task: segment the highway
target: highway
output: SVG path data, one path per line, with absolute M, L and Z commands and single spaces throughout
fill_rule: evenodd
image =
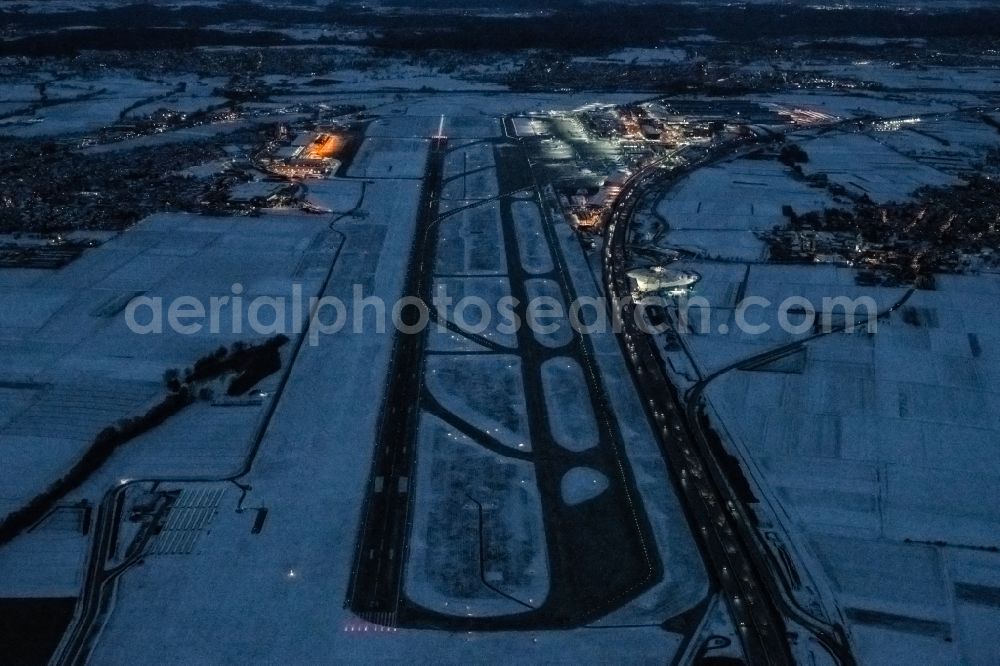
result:
M 738 628 L 746 657 L 751 663 L 784 664 L 792 661 L 786 634 L 788 619 L 810 632 L 837 663 L 852 666 L 855 662 L 843 628 L 817 619 L 798 605 L 769 549 L 710 444 L 698 416 L 704 390 L 711 381 L 728 372 L 783 357 L 819 337 L 869 324 L 868 320 L 842 324 L 825 331 L 738 361 L 703 378 L 682 398 L 667 378 L 656 342 L 638 325 L 627 276 L 628 229 L 639 203 L 648 188 L 662 186 L 704 166 L 734 158 L 756 147 L 754 141 L 744 139 L 716 145 L 692 157 L 685 165 L 666 168 L 665 161 L 678 156 L 679 152 L 646 166 L 629 179 L 612 205 L 603 249 L 602 276 L 613 320 L 620 326 L 619 339 L 665 456 L 700 540 L 707 563 L 713 570 Z M 911 288 L 901 299 L 875 316 L 879 320 L 902 306 L 913 293 Z M 857 118 L 829 123 L 828 128 L 856 123 Z M 866 118 L 865 122 L 882 122 L 893 118 Z
M 644 189 L 667 178 L 677 178 L 705 164 L 731 156 L 741 148 L 737 143 L 709 150 L 700 160 L 667 171 L 659 161 L 641 170 L 626 183 L 612 208 L 603 249 L 603 279 L 613 320 L 619 325 L 619 339 L 663 453 L 703 549 L 707 565 L 712 569 L 738 630 L 745 656 L 752 664 L 789 664 L 793 662 L 786 634 L 785 619 L 770 594 L 769 572 L 760 570 L 753 552 L 755 545 L 744 537 L 748 525 L 741 524 L 746 515 L 729 484 L 718 482 L 726 477 L 719 462 L 702 440 L 692 435 L 693 428 L 674 388 L 667 379 L 654 341 L 637 323 L 628 280 L 625 275 L 628 228 Z
M 89 647 L 90 629 L 108 602 L 107 589 L 121 574 L 141 559 L 142 548 L 132 557 L 113 569 L 107 569 L 107 563 L 115 549 L 127 485 L 122 483 L 104 496 L 95 521 L 93 554 L 88 561 L 85 576 L 86 583 L 77 610 L 78 621 L 73 624 L 62 642 L 63 650 L 59 655 L 58 663 L 73 664 L 85 662 Z
M 851 665 L 856 662 L 847 647 L 848 643 L 842 627 L 822 622 L 799 607 L 789 591 L 786 581 L 781 577 L 765 542 L 754 528 L 746 507 L 736 502 L 731 508 L 745 541 L 756 546 L 749 551 L 757 568 L 770 572 L 763 579 L 773 600 L 783 613 L 810 631 L 816 639 L 840 664 Z M 713 372 L 690 388 L 685 397 L 686 419 L 701 449 L 710 451 L 709 435 L 705 431 L 702 420 L 698 416 L 703 403 L 704 392 L 713 380 L 738 369 L 749 369 L 776 360 L 801 349 L 814 340 L 830 335 L 867 326 L 870 322 L 866 319 L 858 322 L 845 322 L 826 330 L 754 355 L 733 363 Z M 882 319 L 903 306 L 914 293 L 914 288 L 909 288 L 902 297 L 888 307 L 874 315 L 874 319 Z M 729 480 L 721 473 L 713 480 L 721 486 L 729 486 Z M 735 491 L 729 487 L 730 494 L 735 495 Z

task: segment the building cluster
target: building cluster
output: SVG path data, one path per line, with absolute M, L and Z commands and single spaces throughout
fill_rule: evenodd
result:
M 581 90 L 594 89 L 596 81 L 604 89 L 653 90 L 667 92 L 683 92 L 699 89 L 706 77 L 706 65 L 702 62 L 686 62 L 650 65 L 577 59 L 570 57 L 554 57 L 547 55 L 529 58 L 514 71 L 503 75 L 499 80 L 514 90 L 543 90 L 564 89 Z
M 568 144 L 576 143 L 578 155 L 589 172 L 608 174 L 600 178 L 565 177 L 557 180 L 556 187 L 563 210 L 570 224 L 580 231 L 599 232 L 603 229 L 612 205 L 632 173 L 655 160 L 676 155 L 679 150 L 696 150 L 709 146 L 714 138 L 727 135 L 733 137 L 745 136 L 768 123 L 777 123 L 782 117 L 778 111 L 740 100 L 675 101 L 665 99 L 639 104 L 613 105 L 592 104 L 577 110 L 567 119 L 570 135 L 560 137 Z M 533 136 L 548 132 L 549 125 L 536 120 L 522 119 L 517 133 Z M 609 147 L 616 155 L 612 165 L 600 156 L 588 159 L 589 147 L 593 143 Z M 552 123 L 558 133 L 560 123 Z
M 30 232 L 39 233 L 61 233 L 81 229 L 108 230 L 113 231 L 123 229 L 149 214 L 169 210 L 196 211 L 205 183 L 179 173 L 190 167 L 223 156 L 222 148 L 214 142 L 193 143 L 175 143 L 123 152 L 86 153 L 74 150 L 75 143 L 29 140 L 5 142 L 0 155 L 0 233 Z
M 604 180 L 598 188 L 579 188 L 574 191 L 561 193 L 559 199 L 567 218 L 573 227 L 582 231 L 600 231 L 603 227 L 607 216 L 613 203 L 630 176 L 630 172 L 623 169 L 617 169 Z
M 641 105 L 622 105 L 590 108 L 579 114 L 581 120 L 590 133 L 597 137 L 630 140 L 660 141 L 663 136 L 666 124 L 659 119 L 650 115 L 646 108 Z
M 342 155 L 349 140 L 349 133 L 347 129 L 339 126 L 318 128 L 314 131 L 305 131 L 294 134 L 286 125 L 279 125 L 274 140 L 270 142 L 256 155 L 254 162 L 262 170 L 280 177 L 297 179 L 324 178 L 335 172 L 342 162 L 337 158 Z
M 224 171 L 216 177 L 199 202 L 203 213 L 213 215 L 256 215 L 265 208 L 301 207 L 303 189 L 298 183 L 282 178 L 263 174 L 247 161 L 241 160 L 230 163 Z
M 858 267 L 858 282 L 865 284 L 927 283 L 931 274 L 993 271 L 1000 267 L 1000 254 L 993 249 L 1000 246 L 1000 181 L 982 176 L 978 176 L 959 186 L 924 188 L 918 191 L 913 201 L 880 205 L 865 198 L 855 203 L 853 210 L 830 209 L 799 214 L 786 205 L 783 210 L 789 221 L 788 226 L 759 234 L 768 245 L 771 259 L 776 261 L 833 263 Z
M 222 171 L 218 173 L 202 197 L 200 202 L 204 212 L 217 215 L 255 215 L 265 208 L 296 208 L 312 212 L 315 208 L 304 198 L 305 190 L 300 181 L 328 177 L 340 168 L 342 159 L 347 157 L 354 146 L 356 137 L 354 128 L 331 124 L 317 126 L 309 130 L 293 128 L 287 124 L 279 123 L 274 125 L 265 138 L 251 150 L 249 159 L 231 159 Z
M 709 116 L 693 115 L 664 103 L 653 103 L 586 107 L 577 114 L 582 124 L 592 136 L 624 142 L 639 142 L 645 144 L 647 149 L 652 145 L 670 148 L 698 139 L 708 139 L 726 130 L 727 122 L 731 122 L 731 118 L 713 114 Z
M 125 118 L 116 123 L 103 128 L 94 136 L 85 137 L 79 143 L 80 148 L 98 144 L 108 144 L 135 138 L 204 125 L 236 120 L 242 116 L 239 112 L 231 108 L 223 108 L 187 113 L 164 107 L 144 116 Z

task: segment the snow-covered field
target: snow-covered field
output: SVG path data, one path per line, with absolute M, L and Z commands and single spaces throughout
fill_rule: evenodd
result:
M 364 141 L 349 171 L 350 177 L 363 178 L 399 178 L 418 179 L 422 177 L 425 168 L 429 141 L 424 139 L 389 138 L 369 136 Z
M 802 90 L 749 96 L 748 98 L 761 103 L 774 105 L 778 110 L 809 109 L 842 118 L 873 116 L 886 117 L 902 117 L 923 114 L 953 111 L 957 107 L 982 101 L 966 92 L 931 95 L 914 93 L 881 94 L 866 92 L 838 92 Z
M 442 299 L 443 318 L 494 343 L 510 349 L 517 347 L 516 334 L 510 330 L 509 314 L 500 311 L 501 299 L 510 299 L 510 286 L 507 277 L 446 277 L 436 279 L 434 283 L 434 295 Z
M 727 443 L 742 460 L 767 516 L 787 516 L 790 537 L 785 541 L 799 570 L 823 577 L 846 620 L 861 663 L 907 663 L 917 656 L 931 663 L 993 664 L 1000 655 L 991 637 L 1000 619 L 1000 539 L 1000 504 L 994 491 L 1000 481 L 997 447 L 1000 434 L 1000 373 L 996 371 L 1000 321 L 992 305 L 1000 288 L 994 275 L 938 277 L 935 291 L 918 291 L 878 326 L 877 333 L 836 334 L 811 341 L 793 355 L 752 370 L 733 370 L 712 381 L 705 392 L 709 415 Z M 671 230 L 658 233 L 655 218 L 646 218 L 641 232 L 662 246 L 700 248 L 702 258 L 677 264 L 703 276 L 694 291 L 713 305 L 703 332 L 682 337 L 680 348 L 665 348 L 668 368 L 683 387 L 735 362 L 797 339 L 777 326 L 776 305 L 789 296 L 804 297 L 818 308 L 824 296 L 871 297 L 882 310 L 902 298 L 904 289 L 856 286 L 853 269 L 830 266 L 759 264 L 754 253 L 740 253 L 749 230 L 783 224 L 779 206 L 786 203 L 797 210 L 817 210 L 832 204 L 827 192 L 787 178 L 788 169 L 775 162 L 742 160 L 698 171 L 667 193 L 658 208 Z M 951 184 L 959 167 L 997 143 L 996 131 L 972 118 L 928 120 L 868 134 L 796 135 L 810 160 L 801 166 L 806 174 L 819 173 L 877 201 L 904 200 L 919 186 Z M 774 306 L 753 310 L 752 324 L 768 323 L 769 332 L 753 336 L 734 327 L 733 308 L 738 295 L 766 298 Z M 699 309 L 688 320 L 700 328 Z M 850 110 L 842 99 L 838 115 Z
M 542 235 L 542 221 L 540 212 L 536 203 L 531 201 L 516 201 L 511 204 L 511 209 L 518 238 L 518 246 L 522 267 L 531 274 L 541 274 L 550 272 L 553 268 L 553 263 L 551 255 L 547 248 Z
M 497 251 L 502 242 L 502 234 L 500 226 L 499 207 L 496 203 L 487 203 L 464 209 L 455 214 L 441 220 L 436 269 L 437 274 L 480 275 L 503 274 L 507 272 L 505 255 Z
M 122 120 L 141 117 L 162 108 L 188 113 L 222 106 L 226 100 L 214 94 L 216 89 L 225 83 L 225 79 L 214 77 L 182 76 L 159 80 L 138 78 L 129 73 L 112 71 L 97 77 L 51 80 L 51 75 L 39 74 L 38 83 L 45 83 L 45 105 L 36 83 L 15 83 L 5 87 L 5 93 L 0 100 L 13 102 L 31 112 L 15 118 L 6 119 L 0 127 L 0 134 L 22 137 L 55 136 L 94 131 Z
M 542 367 L 542 378 L 547 410 L 554 438 L 559 445 L 573 452 L 585 451 L 596 447 L 600 439 L 592 406 L 587 399 L 585 379 L 579 364 L 570 358 L 557 358 L 546 361 Z
M 426 382 L 431 395 L 448 411 L 459 416 L 484 433 L 515 450 L 531 450 L 521 376 L 520 360 L 517 356 L 492 355 L 434 355 L 427 360 Z
M 634 64 L 639 65 L 656 65 L 680 63 L 687 59 L 686 50 L 673 48 L 625 48 L 602 57 L 577 57 L 572 60 L 579 63 L 612 63 L 624 65 Z
M 91 154 L 123 152 L 142 147 L 149 147 L 186 142 L 197 142 L 253 127 L 253 122 L 245 120 L 225 120 L 206 124 L 139 136 L 110 143 L 87 146 L 81 149 L 82 152 Z
M 976 116 L 962 119 L 951 118 L 927 121 L 900 131 L 882 132 L 875 135 L 876 140 L 922 163 L 945 173 L 958 175 L 968 171 L 970 165 L 981 161 L 988 150 L 1000 148 L 1000 133 Z
M 536 340 L 541 344 L 552 349 L 557 349 L 567 346 L 572 340 L 573 333 L 567 314 L 569 310 L 569 304 L 565 303 L 558 285 L 554 280 L 535 278 L 526 281 L 528 299 L 536 303 L 538 310 L 531 327 Z M 560 315 L 554 316 L 548 313 L 555 313 Z
M 127 327 L 124 311 L 134 297 L 162 298 L 166 308 L 174 297 L 190 296 L 207 303 L 211 296 L 232 296 L 232 285 L 240 283 L 248 300 L 257 295 L 290 296 L 293 280 L 301 282 L 307 294 L 321 275 L 307 269 L 329 259 L 335 245 L 324 222 L 305 216 L 266 216 L 255 219 L 162 214 L 148 219 L 57 272 L 21 269 L 1 271 L 3 313 L 0 329 L 4 342 L 5 379 L 0 391 L 0 457 L 7 461 L 0 471 L 0 513 L 6 513 L 63 473 L 99 431 L 123 418 L 141 414 L 164 394 L 162 378 L 165 369 L 190 367 L 195 360 L 222 345 L 258 337 L 251 331 L 236 334 L 224 325 L 216 335 L 205 329 L 189 336 L 172 332 L 164 319 L 164 334 L 139 335 Z M 141 471 L 187 473 L 201 466 L 228 470 L 243 450 L 256 408 L 214 409 L 197 407 L 180 417 L 186 426 L 174 432 L 169 425 L 150 447 L 137 440 L 128 450 L 142 451 L 130 459 Z M 204 441 L 194 441 L 183 433 L 192 426 L 204 433 Z M 145 324 L 149 315 L 141 308 L 136 318 Z
M 462 205 L 470 201 L 489 199 L 499 195 L 492 144 L 487 142 L 473 142 L 457 146 L 449 152 L 445 160 L 444 175 L 444 183 L 441 195 L 442 199 L 457 202 Z
M 880 84 L 889 89 L 902 89 L 917 88 L 930 90 L 980 92 L 990 92 L 995 90 L 1000 83 L 1000 74 L 995 68 L 975 68 L 931 67 L 911 68 L 877 61 L 869 63 L 855 63 L 844 65 L 828 65 L 824 68 L 828 74 L 855 77 L 861 80 Z
M 918 313 L 919 324 L 907 323 L 900 312 L 881 324 L 877 335 L 841 335 L 810 343 L 802 373 L 738 372 L 723 376 L 709 389 L 709 399 L 731 435 L 759 466 L 760 473 L 775 490 L 779 502 L 806 531 L 834 586 L 839 602 L 847 610 L 862 656 L 879 661 L 891 658 L 891 650 L 919 644 L 948 663 L 988 663 L 1000 654 L 982 632 L 985 617 L 1000 623 L 1000 611 L 992 600 L 1000 588 L 1000 556 L 988 549 L 1000 548 L 1000 504 L 993 489 L 1000 483 L 997 444 L 1000 439 L 1000 375 L 996 358 L 998 318 L 990 303 L 996 296 L 996 281 L 981 277 L 943 279 L 937 291 L 917 293 L 906 306 Z M 966 626 L 962 610 L 979 620 Z
M 342 214 L 352 211 L 362 203 L 366 185 L 363 181 L 348 179 L 329 178 L 320 180 L 311 180 L 308 184 L 305 199 L 310 203 L 323 210 L 328 210 L 333 213 Z
M 662 236 L 661 244 L 701 254 L 751 260 L 761 259 L 766 251 L 765 245 L 752 232 L 768 230 L 787 221 L 782 212 L 783 205 L 790 205 L 797 211 L 817 210 L 833 205 L 831 196 L 824 190 L 815 188 L 792 178 L 787 167 L 777 161 L 767 160 L 741 160 L 698 170 L 668 192 L 656 209 L 670 230 Z
M 809 156 L 809 162 L 801 166 L 806 174 L 823 173 L 833 182 L 843 185 L 847 190 L 859 195 L 867 195 L 877 203 L 907 200 L 915 189 L 923 185 L 941 186 L 957 183 L 956 178 L 919 163 L 893 150 L 869 135 L 846 134 L 818 138 L 809 142 L 806 151 Z

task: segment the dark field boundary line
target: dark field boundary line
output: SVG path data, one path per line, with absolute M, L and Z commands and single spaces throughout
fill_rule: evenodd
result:
M 66 473 L 21 507 L 8 514 L 0 523 L 0 546 L 7 544 L 47 516 L 64 497 L 81 486 L 112 457 L 117 450 L 140 436 L 151 431 L 179 413 L 198 399 L 199 383 L 217 378 L 227 373 L 236 372 L 229 388 L 245 392 L 265 377 L 281 369 L 280 355 L 276 365 L 258 362 L 261 355 L 269 357 L 288 340 L 280 336 L 261 345 L 238 350 L 225 357 L 209 356 L 199 360 L 190 380 L 180 383 L 156 404 L 140 416 L 127 418 L 105 428 L 96 436 L 83 454 Z

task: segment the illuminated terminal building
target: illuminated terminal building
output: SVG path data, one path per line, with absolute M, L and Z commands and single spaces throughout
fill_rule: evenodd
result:
M 700 280 L 700 275 L 692 271 L 685 271 L 670 269 L 660 266 L 654 266 L 647 268 L 634 269 L 627 272 L 628 277 L 632 280 L 635 286 L 636 295 L 640 297 L 661 292 L 666 292 L 672 295 L 678 293 L 689 290 L 694 284 Z
M 297 178 L 322 178 L 336 171 L 340 163 L 335 157 L 341 153 L 345 143 L 344 137 L 330 132 L 302 133 L 289 145 L 284 145 L 272 151 L 267 160 L 267 166 L 270 171 L 283 176 Z

